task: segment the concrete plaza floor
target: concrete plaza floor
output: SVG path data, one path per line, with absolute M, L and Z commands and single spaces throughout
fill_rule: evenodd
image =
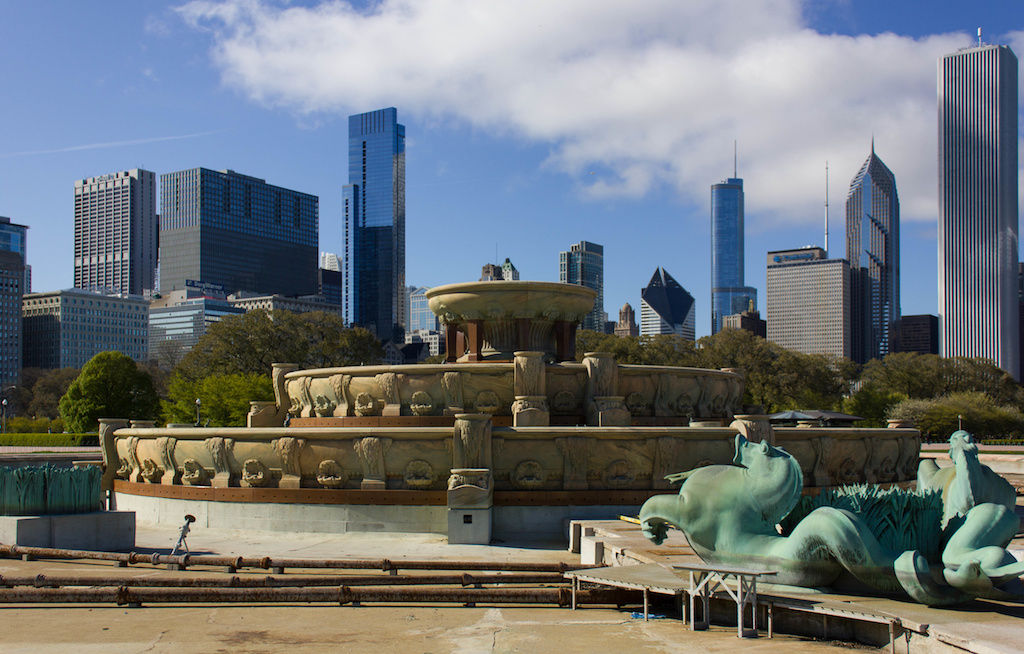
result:
M 80 654 L 123 652 L 182 653 L 244 653 L 352 651 L 420 653 L 537 652 L 731 652 L 741 647 L 745 653 L 774 652 L 815 653 L 848 652 L 851 646 L 790 636 L 738 641 L 733 627 L 714 627 L 708 632 L 690 632 L 678 619 L 653 619 L 646 622 L 632 614 L 639 608 L 566 608 L 512 605 L 467 607 L 441 604 L 336 606 L 326 605 L 238 605 L 186 604 L 129 608 L 110 605 L 0 605 L 0 651 L 5 653 Z M 563 543 L 526 543 L 513 546 L 448 546 L 443 536 L 383 534 L 314 535 L 227 531 L 208 529 L 194 531 L 187 540 L 193 552 L 304 557 L 578 562 L 578 556 L 566 551 Z M 0 558 L 0 575 L 74 574 L 85 575 L 165 575 L 170 573 L 153 566 L 118 568 L 104 561 L 24 561 Z M 139 526 L 137 551 L 166 551 L 176 542 L 177 530 L 160 527 Z M 216 573 L 191 571 L 177 574 L 202 575 Z

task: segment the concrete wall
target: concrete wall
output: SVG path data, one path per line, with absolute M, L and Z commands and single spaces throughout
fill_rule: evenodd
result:
M 374 532 L 447 533 L 447 506 L 401 506 L 301 504 L 233 502 L 220 502 L 149 497 L 117 493 L 115 499 L 118 510 L 134 510 L 139 523 L 181 526 L 187 513 L 197 518 L 194 527 L 272 531 L 322 533 Z

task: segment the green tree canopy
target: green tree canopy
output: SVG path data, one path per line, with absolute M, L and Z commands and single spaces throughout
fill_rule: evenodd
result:
M 1003 438 L 1019 438 L 1024 436 L 1024 415 L 1018 407 L 1010 405 L 1001 405 L 985 393 L 973 391 L 955 393 L 932 399 L 908 399 L 895 404 L 889 412 L 889 417 L 912 421 L 926 439 L 935 442 L 946 440 L 962 424 L 962 428 L 970 432 L 978 439 Z
M 99 417 L 142 419 L 155 419 L 158 411 L 158 400 L 149 374 L 139 368 L 133 360 L 120 352 L 107 351 L 96 354 L 83 368 L 59 402 L 59 409 L 65 427 L 69 432 L 78 433 L 97 431 Z
M 361 328 L 346 328 L 340 316 L 323 312 L 296 314 L 292 312 L 255 310 L 241 315 L 226 317 L 214 324 L 177 366 L 174 371 L 187 381 L 194 383 L 211 374 L 269 374 L 273 363 L 296 363 L 302 368 L 313 368 L 378 363 L 384 351 L 371 332 Z
M 985 359 L 958 357 L 944 359 L 932 354 L 912 353 L 893 353 L 880 360 L 871 360 L 865 365 L 861 378 L 862 382 L 872 384 L 882 392 L 901 394 L 909 398 L 930 399 L 953 393 L 981 392 L 986 394 L 999 404 L 1020 403 L 1024 397 L 1021 388 L 1011 376 Z
M 269 375 L 235 373 L 210 375 L 197 382 L 191 382 L 179 375 L 172 376 L 168 385 L 168 399 L 161 401 L 164 421 L 168 423 L 192 423 L 195 419 L 195 399 L 201 399 L 201 419 L 204 425 L 208 419 L 210 426 L 244 426 L 250 401 L 267 401 L 275 399 Z

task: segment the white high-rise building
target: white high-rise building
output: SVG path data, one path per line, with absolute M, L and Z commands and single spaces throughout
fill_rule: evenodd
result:
M 320 252 L 320 261 L 319 268 L 339 272 L 341 271 L 341 264 L 338 254 L 327 252 Z
M 649 283 L 641 292 L 641 322 L 639 330 L 640 336 L 668 335 L 677 335 L 689 340 L 695 340 L 695 300 L 669 273 L 659 266 L 654 273 Z
M 1017 279 L 1018 249 L 1018 66 L 1015 54 L 1007 46 L 981 45 L 943 56 L 938 63 L 938 291 L 940 350 L 942 356 L 985 357 L 1019 379 L 1019 349 Z
M 825 251 L 817 246 L 792 250 L 767 252 L 767 339 L 785 348 L 808 354 L 822 354 L 849 358 L 851 351 L 851 334 L 850 317 L 851 299 L 850 266 L 846 259 L 827 259 Z
M 146 170 L 134 169 L 75 181 L 74 194 L 74 287 L 104 292 L 140 295 L 156 288 L 155 281 L 158 252 L 158 219 L 156 211 L 156 188 L 155 173 Z

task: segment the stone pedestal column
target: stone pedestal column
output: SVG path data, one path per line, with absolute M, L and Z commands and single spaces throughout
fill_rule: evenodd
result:
M 297 370 L 299 365 L 291 363 L 272 363 L 272 383 L 274 388 L 276 412 L 274 418 L 275 426 L 283 425 L 286 417 L 292 406 L 292 401 L 288 393 L 285 375 L 290 372 Z
M 512 406 L 513 422 L 514 426 L 546 426 L 550 424 L 550 416 L 546 393 L 546 366 L 543 352 L 535 351 L 516 351 L 514 355 L 514 390 L 515 400 Z
M 453 433 L 453 463 L 448 483 L 448 538 L 450 544 L 485 544 L 490 541 L 491 529 L 491 509 L 493 501 L 492 424 L 490 414 L 456 414 Z
M 736 414 L 730 428 L 735 429 L 746 438 L 749 442 L 766 442 L 771 445 L 775 445 L 775 435 L 769 420 L 769 416 L 758 414 Z
M 617 380 L 618 365 L 613 354 L 605 352 L 589 352 L 584 355 L 583 363 L 588 373 L 586 392 L 586 402 L 587 424 L 591 426 L 629 426 L 631 418 L 622 396 L 618 395 Z
M 466 468 L 483 469 L 492 469 L 492 456 L 491 441 L 492 423 L 490 414 L 482 413 L 480 414 L 459 414 L 455 416 L 453 440 L 453 462 L 452 469 Z
M 120 466 L 120 461 L 117 455 L 114 434 L 116 430 L 127 427 L 129 423 L 127 419 L 111 418 L 99 418 L 99 440 L 102 447 L 103 461 L 103 471 L 101 479 L 101 490 L 106 491 L 113 490 L 113 483 L 116 473 Z

